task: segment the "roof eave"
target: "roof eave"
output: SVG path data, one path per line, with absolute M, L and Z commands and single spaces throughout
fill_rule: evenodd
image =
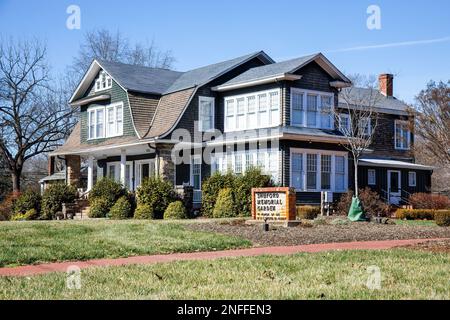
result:
M 220 92 L 238 89 L 248 87 L 264 84 L 276 82 L 284 80 L 289 81 L 293 81 L 301 79 L 303 77 L 300 75 L 296 75 L 288 73 L 283 73 L 277 75 L 242 82 L 234 84 L 226 85 L 220 85 L 212 88 L 212 90 Z

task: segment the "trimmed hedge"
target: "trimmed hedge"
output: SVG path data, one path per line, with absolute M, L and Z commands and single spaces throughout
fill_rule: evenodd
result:
M 119 198 L 126 195 L 126 189 L 119 183 L 112 179 L 108 178 L 103 178 L 96 182 L 96 183 L 90 191 L 89 194 L 89 203 L 92 207 L 96 200 L 100 198 L 106 200 L 103 202 L 106 207 L 107 213 L 109 211 Z
M 320 207 L 318 206 L 310 206 L 304 205 L 306 206 L 297 206 L 296 209 L 297 214 L 297 218 L 302 219 L 315 219 L 320 213 Z
M 153 207 L 147 204 L 142 204 L 138 205 L 134 213 L 134 219 L 154 219 L 154 212 Z
M 164 212 L 170 203 L 178 199 L 177 198 L 175 192 L 171 183 L 165 180 L 158 177 L 153 177 L 144 180 L 140 186 L 138 187 L 136 192 L 137 202 L 138 205 L 146 204 L 152 207 L 154 211 L 153 217 L 157 219 L 162 219 Z
M 108 215 L 110 219 L 120 220 L 121 219 L 127 219 L 131 217 L 132 215 L 132 206 L 129 200 L 126 196 L 121 196 L 116 202 L 111 209 Z
M 416 220 L 433 220 L 435 215 L 436 210 L 430 209 L 399 209 L 395 212 L 395 216 L 397 219 Z
M 35 213 L 33 217 L 37 218 L 41 208 L 41 204 L 42 198 L 39 192 L 37 192 L 32 190 L 28 190 L 21 194 L 20 194 L 14 202 L 14 206 L 13 209 L 14 215 L 21 214 L 25 214 L 28 210 L 34 209 Z
M 235 217 L 236 215 L 232 190 L 229 188 L 225 188 L 221 190 L 220 189 L 219 194 L 213 212 L 213 217 L 216 218 L 220 218 Z
M 77 192 L 75 186 L 67 185 L 63 183 L 56 183 L 50 185 L 44 192 L 42 197 L 41 210 L 41 214 L 40 219 L 52 219 L 58 211 L 62 211 L 62 203 L 72 203 L 75 201 Z
M 446 227 L 450 226 L 450 210 L 437 210 L 434 215 L 435 221 L 438 226 L 441 226 Z
M 187 215 L 186 209 L 182 202 L 178 200 L 171 203 L 169 205 L 165 211 L 164 214 L 164 219 L 184 219 L 188 218 Z
M 108 204 L 108 200 L 104 198 L 98 197 L 100 198 L 89 199 L 90 205 L 90 209 L 88 215 L 88 217 L 93 218 L 105 218 L 109 211 Z
M 212 175 L 202 183 L 202 215 L 206 217 L 213 217 L 213 213 L 214 209 L 220 190 L 224 188 L 233 188 L 235 176 L 230 173 L 224 175 L 219 172 L 216 172 Z

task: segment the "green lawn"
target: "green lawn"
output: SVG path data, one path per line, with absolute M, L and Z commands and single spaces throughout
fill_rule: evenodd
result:
M 319 253 L 306 253 L 289 256 L 263 256 L 247 258 L 233 258 L 208 261 L 185 261 L 159 264 L 85 269 L 81 274 L 81 289 L 66 289 L 66 273 L 56 273 L 25 278 L 0 278 L 0 299 L 450 299 L 450 255 L 402 249 L 379 251 L 339 251 Z M 369 290 L 366 285 L 369 274 L 366 269 L 370 266 L 378 266 L 381 272 L 381 290 Z
M 397 219 L 395 220 L 396 224 L 401 225 L 420 226 L 437 226 L 434 220 L 401 220 Z
M 0 267 L 15 265 L 32 264 L 42 262 L 72 260 L 84 260 L 96 258 L 104 258 L 123 257 L 137 255 L 179 252 L 219 250 L 240 247 L 247 247 L 251 245 L 249 241 L 235 237 L 209 233 L 186 230 L 182 223 L 159 221 L 119 221 L 104 220 L 100 221 L 66 221 L 4 222 L 0 223 Z

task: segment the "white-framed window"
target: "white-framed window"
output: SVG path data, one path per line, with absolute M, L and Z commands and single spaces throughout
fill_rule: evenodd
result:
M 238 130 L 243 130 L 276 126 L 280 124 L 280 109 L 281 102 L 279 89 L 272 89 L 274 90 L 269 90 L 234 96 L 224 98 L 225 102 L 225 122 L 224 126 L 226 132 Z
M 87 110 L 88 116 L 88 139 L 97 139 L 101 138 L 119 136 L 123 134 L 123 106 L 122 102 L 120 102 L 105 106 L 92 107 Z
M 191 184 L 193 188 L 193 203 L 197 203 L 201 202 L 201 193 L 202 195 L 201 186 L 201 166 L 202 160 L 201 156 L 193 156 L 192 160 L 191 161 Z
M 408 121 L 395 120 L 395 149 L 404 150 L 408 150 L 410 149 L 411 137 Z
M 291 160 L 290 185 L 298 191 L 320 191 L 345 192 L 347 189 L 348 156 L 346 152 L 338 151 L 318 150 L 308 149 L 290 148 Z
M 121 167 L 120 162 L 108 162 L 107 165 L 107 177 L 114 180 L 118 182 L 122 182 L 120 181 L 121 171 Z M 133 188 L 133 162 L 131 161 L 127 161 L 125 167 L 125 186 L 127 189 L 132 190 Z
M 110 75 L 104 71 L 100 71 L 98 76 L 95 81 L 95 92 L 101 91 L 103 90 L 110 89 L 112 86 L 112 79 Z
M 214 128 L 214 117 L 215 101 L 214 97 L 208 97 L 200 96 L 199 99 L 199 131 L 206 131 L 213 130 Z
M 332 129 L 334 128 L 333 114 L 334 110 L 334 95 L 331 93 L 295 88 L 291 88 L 291 125 L 309 127 L 315 128 Z
M 155 159 L 147 159 L 143 160 L 139 160 L 135 161 L 135 184 L 137 188 L 145 179 L 152 177 L 154 177 L 156 173 L 156 163 Z
M 218 170 L 224 174 L 230 171 L 238 175 L 243 174 L 249 169 L 253 167 L 259 167 L 262 171 L 264 173 L 271 176 L 274 182 L 279 182 L 279 174 L 280 166 L 279 168 L 280 153 L 278 149 L 251 149 L 253 150 L 239 151 L 227 151 L 227 153 L 215 153 L 215 159 Z
M 376 185 L 376 173 L 375 169 L 368 169 L 368 185 Z
M 363 132 L 365 136 L 370 136 L 372 132 L 371 119 L 368 117 L 364 118 L 359 119 L 360 123 L 359 124 L 359 128 L 364 131 Z
M 350 127 L 350 118 L 348 114 L 344 113 L 340 113 L 339 116 L 339 129 L 343 134 L 347 136 L 351 136 Z
M 416 185 L 416 172 L 412 171 L 408 172 L 408 182 L 410 183 L 408 183 L 410 187 L 415 187 Z

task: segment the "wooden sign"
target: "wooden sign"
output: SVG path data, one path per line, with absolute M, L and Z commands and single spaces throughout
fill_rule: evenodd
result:
M 296 196 L 294 191 L 288 187 L 272 187 L 270 188 L 252 188 L 252 217 L 256 220 L 295 220 L 296 216 Z

